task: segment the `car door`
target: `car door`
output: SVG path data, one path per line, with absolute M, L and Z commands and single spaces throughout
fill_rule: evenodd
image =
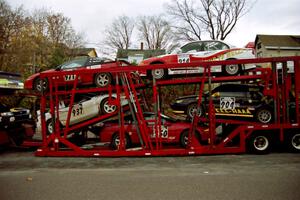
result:
M 244 98 L 244 96 L 243 92 L 235 91 L 230 92 L 226 91 L 222 91 L 217 93 L 219 95 L 215 95 L 214 100 L 213 99 L 215 107 L 216 115 L 217 116 L 221 118 L 226 118 L 230 117 L 230 118 L 234 117 L 234 118 L 238 117 L 242 117 L 242 110 Z
M 77 70 L 84 69 L 87 62 L 87 58 L 81 58 L 83 59 L 78 59 L 67 62 L 63 64 L 57 68 L 57 71 L 64 71 L 73 72 Z M 71 83 L 76 79 L 76 75 L 71 73 L 70 74 L 64 75 L 59 81 L 66 83 Z

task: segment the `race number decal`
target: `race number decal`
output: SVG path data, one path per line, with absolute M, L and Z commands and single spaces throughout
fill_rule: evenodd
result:
M 78 105 L 74 105 L 72 111 L 73 116 L 78 116 L 83 114 L 83 108 L 82 104 L 76 104 Z
M 162 126 L 161 127 L 161 132 L 160 137 L 163 138 L 168 138 L 168 127 Z M 151 138 L 155 138 L 156 136 L 156 131 L 155 126 L 152 127 L 153 133 L 151 134 Z
M 74 75 L 65 75 L 65 81 L 71 81 L 75 80 L 76 76 L 77 75 L 72 74 Z
M 235 109 L 235 97 L 221 97 L 220 100 L 220 109 L 229 110 L 227 109 L 231 110 Z
M 179 54 L 178 57 L 178 63 L 189 63 L 190 61 L 189 55 L 185 54 Z

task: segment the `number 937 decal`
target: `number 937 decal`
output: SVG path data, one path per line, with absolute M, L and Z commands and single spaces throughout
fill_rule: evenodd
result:
M 77 104 L 76 106 L 75 104 L 72 110 L 73 117 L 74 116 L 78 116 L 83 114 L 83 108 L 82 104 Z

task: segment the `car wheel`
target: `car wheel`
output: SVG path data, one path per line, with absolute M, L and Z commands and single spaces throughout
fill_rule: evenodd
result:
M 167 70 L 165 69 L 154 69 L 156 70 L 152 70 L 152 75 L 154 78 L 159 80 L 160 79 L 165 79 L 167 76 Z
M 192 119 L 194 115 L 195 112 L 197 112 L 198 107 L 197 103 L 193 103 L 189 105 L 188 105 L 186 113 L 187 113 L 188 118 Z M 203 110 L 202 106 L 200 106 L 200 108 L 197 114 L 198 114 L 199 118 L 200 117 L 202 116 L 204 111 Z
M 189 133 L 189 129 L 185 130 L 181 133 L 180 138 L 180 146 L 183 146 L 181 147 L 186 148 L 188 144 L 188 139 L 189 139 L 188 137 Z M 195 134 L 195 135 L 197 139 L 200 143 L 202 143 L 200 134 L 197 130 Z
M 52 119 L 51 118 L 47 120 L 46 123 L 46 134 L 49 135 L 53 133 Z
M 251 136 L 249 140 L 247 145 L 248 145 L 247 149 L 251 152 L 257 154 L 264 154 L 269 153 L 271 147 L 271 143 L 270 139 L 266 135 L 258 134 L 253 134 L 255 135 Z
M 94 82 L 97 87 L 105 87 L 109 86 L 112 82 L 112 78 L 111 74 L 107 73 L 99 73 L 97 74 L 96 74 L 94 78 Z
M 109 98 L 105 98 L 101 103 L 100 107 L 102 115 L 103 114 L 107 114 L 115 112 L 117 110 L 117 106 L 115 105 L 113 105 L 109 104 Z
M 223 66 L 223 74 L 227 75 L 228 76 L 235 76 L 239 74 L 241 69 L 240 65 L 236 64 L 230 64 L 232 65 L 227 65 Z
M 272 113 L 269 109 L 265 108 L 262 108 L 258 110 L 256 114 L 256 120 L 261 123 L 265 123 L 264 124 L 268 123 L 272 121 Z
M 33 89 L 38 92 L 47 91 L 48 89 L 48 80 L 46 79 L 42 79 L 38 78 L 34 81 L 33 85 Z
M 288 144 L 288 148 L 293 152 L 298 152 L 299 154 L 300 150 L 300 133 L 292 133 L 294 134 L 290 134 L 288 137 L 288 141 L 287 139 Z
M 185 130 L 181 133 L 180 138 L 180 145 L 184 148 L 186 148 L 188 144 L 188 138 L 189 130 Z
M 111 145 L 112 149 L 116 150 L 117 149 L 119 148 L 120 144 L 120 138 L 118 133 L 115 133 L 112 138 Z M 130 138 L 127 133 L 126 135 L 125 133 L 125 147 L 128 148 L 131 146 Z

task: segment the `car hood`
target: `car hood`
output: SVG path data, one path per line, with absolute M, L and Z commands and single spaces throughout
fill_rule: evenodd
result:
M 168 63 L 172 62 L 173 59 L 171 58 L 173 58 L 177 55 L 170 54 L 166 54 L 164 55 L 159 56 L 155 57 L 152 57 L 144 60 L 139 64 L 140 66 L 143 65 L 149 65 L 155 63 Z
M 188 95 L 190 96 L 185 96 L 177 98 L 175 99 L 178 100 L 184 100 L 191 99 L 195 99 L 199 96 L 197 95 Z
M 43 73 L 54 72 L 55 70 L 56 69 L 51 69 L 49 70 L 48 70 L 38 73 L 34 74 L 27 78 L 27 80 L 31 80 L 36 78 L 36 77 L 40 76 L 41 73 Z

